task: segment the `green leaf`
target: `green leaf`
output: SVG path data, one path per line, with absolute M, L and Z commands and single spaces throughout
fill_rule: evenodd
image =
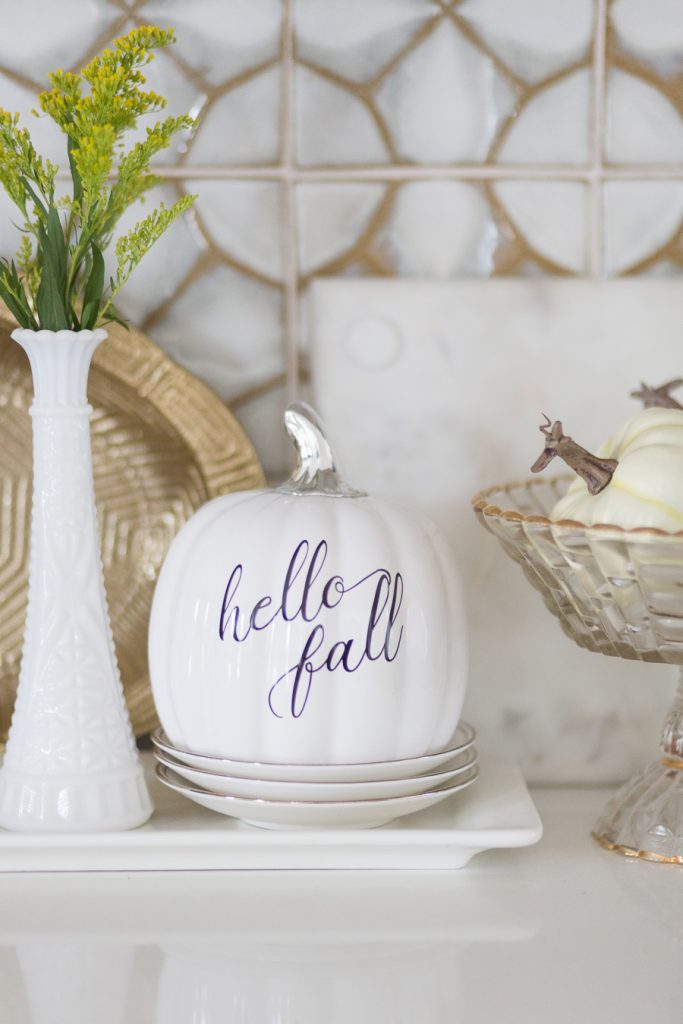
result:
M 115 308 L 113 303 L 109 302 L 101 314 L 100 322 L 103 324 L 114 322 L 125 328 L 127 330 L 131 330 L 128 322 L 120 317 Z
M 0 295 L 22 328 L 35 328 L 37 325 L 28 301 L 21 281 L 16 270 L 14 263 L 10 264 L 3 258 L 0 276 Z
M 12 292 L 7 288 L 6 283 L 3 278 L 0 278 L 0 296 L 21 327 L 28 328 L 31 326 L 26 317 L 25 311 L 22 306 L 17 300 Z
M 66 278 L 67 248 L 62 224 L 57 208 L 53 205 L 49 211 L 46 224 L 46 249 L 43 257 L 54 262 L 57 277 L 65 282 Z
M 51 330 L 70 329 L 70 324 L 67 317 L 64 298 L 66 287 L 67 252 L 62 226 L 57 209 L 51 206 L 47 219 L 43 240 L 42 252 L 41 281 L 36 297 L 36 308 L 41 329 Z
M 36 296 L 36 307 L 41 329 L 56 331 L 69 328 L 64 305 L 60 289 L 59 282 L 54 279 L 51 268 L 44 266 L 41 283 Z
M 81 320 L 81 329 L 94 329 L 98 320 L 104 285 L 104 278 L 105 268 L 103 256 L 99 248 L 93 242 L 91 245 L 92 267 L 85 287 Z
M 67 318 L 70 325 L 70 329 L 76 331 L 80 330 L 82 327 L 77 311 L 70 303 L 67 308 Z

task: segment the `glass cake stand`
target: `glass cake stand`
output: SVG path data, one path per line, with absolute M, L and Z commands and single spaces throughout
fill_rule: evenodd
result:
M 578 645 L 590 651 L 633 660 L 673 664 L 682 667 L 678 691 L 664 723 L 661 743 L 663 755 L 626 783 L 607 804 L 592 833 L 603 846 L 629 856 L 673 863 L 683 863 L 683 533 L 673 534 L 649 528 L 626 531 L 612 525 L 587 526 L 571 521 L 551 522 L 547 516 L 573 477 L 529 480 L 490 488 L 476 495 L 472 505 L 481 523 L 498 538 L 508 555 L 520 564 L 529 582 L 541 593 L 549 611 L 558 618 L 563 629 Z

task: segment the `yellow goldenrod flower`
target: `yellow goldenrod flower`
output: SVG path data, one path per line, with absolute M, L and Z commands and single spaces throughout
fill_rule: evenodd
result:
M 116 317 L 111 300 L 149 249 L 176 218 L 189 208 L 195 197 L 186 196 L 167 209 L 162 205 L 119 240 L 116 246 L 117 269 L 115 279 L 105 286 L 102 254 L 122 213 L 159 181 L 149 170 L 151 160 L 180 132 L 191 131 L 195 123 L 189 116 L 169 117 L 147 129 L 145 137 L 126 151 L 123 138 L 142 116 L 162 110 L 167 101 L 153 90 L 146 90 L 143 69 L 153 58 L 154 51 L 175 42 L 174 30 L 142 25 L 120 38 L 77 73 L 57 69 L 48 76 L 50 86 L 37 97 L 41 113 L 51 118 L 65 133 L 73 186 L 72 195 L 55 200 L 56 167 L 36 154 L 27 130 L 19 127 L 18 116 L 0 109 L 0 183 L 22 213 L 24 233 L 15 263 L 0 262 L 0 293 L 23 326 L 74 329 L 89 327 Z

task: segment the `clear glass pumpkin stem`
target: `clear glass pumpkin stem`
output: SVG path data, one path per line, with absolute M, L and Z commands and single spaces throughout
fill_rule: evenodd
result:
M 682 667 L 676 693 L 664 722 L 661 739 L 662 756 L 627 782 L 608 803 L 592 834 L 603 846 L 629 856 L 672 863 L 683 863 L 683 671 Z

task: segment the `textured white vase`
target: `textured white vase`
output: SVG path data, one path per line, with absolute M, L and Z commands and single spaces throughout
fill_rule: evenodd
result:
M 0 777 L 0 827 L 24 831 L 80 831 L 129 829 L 145 822 L 152 810 L 124 699 L 107 608 L 99 546 L 92 471 L 89 422 L 92 410 L 87 401 L 87 381 L 92 352 L 107 336 L 104 330 L 72 332 L 16 330 L 12 336 L 28 353 L 34 381 L 34 401 L 32 405 L 34 477 L 28 611 L 17 700 Z

